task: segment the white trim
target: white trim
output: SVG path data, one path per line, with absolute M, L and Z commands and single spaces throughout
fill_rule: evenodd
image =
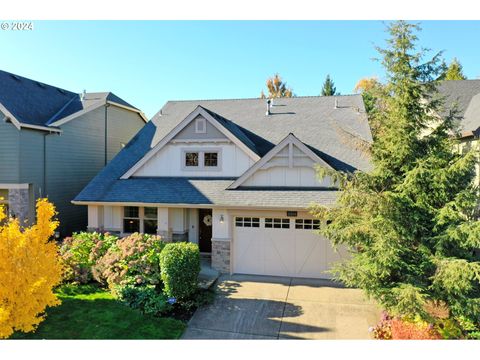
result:
M 29 188 L 29 184 L 27 183 L 14 184 L 8 183 L 0 183 L 0 189 L 27 189 Z
M 274 206 L 261 207 L 259 206 L 240 206 L 233 204 L 207 204 L 169 203 L 155 203 L 133 202 L 129 203 L 123 202 L 117 202 L 75 201 L 71 201 L 72 204 L 77 205 L 92 205 L 115 206 L 161 207 L 170 208 L 181 208 L 204 209 L 223 209 L 246 210 L 253 210 L 266 211 L 270 210 L 281 211 L 285 211 L 286 207 L 284 205 L 276 207 Z M 296 206 L 289 206 L 287 210 L 305 211 L 309 211 L 308 207 Z
M 197 106 L 190 114 L 173 129 L 148 151 L 142 158 L 120 177 L 120 179 L 128 179 L 154 155 L 168 143 L 183 129 L 199 115 L 203 116 L 208 121 L 240 148 L 254 161 L 258 161 L 260 157 L 223 126 L 205 110 L 201 106 Z
M 263 157 L 257 162 L 253 165 L 243 174 L 226 189 L 235 189 L 243 183 L 252 175 L 261 168 L 287 145 L 289 146 L 289 164 L 293 162 L 293 145 L 297 146 L 304 153 L 315 162 L 330 169 L 333 168 L 311 150 L 297 138 L 294 134 L 291 133 L 286 137 L 278 144 L 273 148 Z
M 214 242 L 212 241 L 221 242 L 231 242 L 232 240 L 232 238 L 214 238 L 212 237 L 211 241 Z
M 197 143 L 232 143 L 232 141 L 228 139 L 173 139 L 172 138 L 171 143 L 175 144 L 177 143 L 181 144 L 182 143 L 188 144 Z
M 206 133 L 206 129 L 207 127 L 206 123 L 206 119 L 201 117 L 195 119 L 195 133 Z M 200 129 L 200 124 L 202 124 L 202 126 Z
M 26 124 L 22 123 L 20 124 L 21 128 L 27 128 L 37 130 L 47 131 L 50 132 L 60 133 L 64 132 L 60 129 L 53 128 L 49 127 L 34 125 Z

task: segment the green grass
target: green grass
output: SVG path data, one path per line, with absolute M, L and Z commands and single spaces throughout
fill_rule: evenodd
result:
M 57 295 L 62 302 L 59 306 L 48 309 L 46 318 L 34 333 L 25 333 L 17 332 L 10 338 L 15 339 L 178 339 L 184 331 L 186 325 L 181 321 L 170 318 L 162 318 L 144 315 L 138 311 L 130 308 L 113 298 L 109 292 L 92 286 L 83 286 L 79 287 L 65 286 L 57 291 Z

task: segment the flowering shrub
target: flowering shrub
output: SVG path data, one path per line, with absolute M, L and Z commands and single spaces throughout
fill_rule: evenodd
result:
M 369 328 L 369 330 L 373 335 L 375 339 L 379 339 L 386 340 L 392 339 L 391 322 L 392 319 L 386 311 L 382 311 L 381 318 L 378 324 L 374 327 Z
M 21 228 L 18 219 L 10 219 L 3 223 L 6 217 L 3 207 L 0 205 L 0 272 L 1 276 L 0 285 L 0 338 L 7 338 L 15 331 L 29 332 L 34 330 L 38 324 L 44 320 L 45 309 L 49 306 L 55 306 L 60 304 L 52 289 L 61 282 L 62 269 L 57 246 L 54 241 L 50 240 L 59 222 L 52 220 L 56 213 L 54 206 L 45 199 L 39 199 L 36 204 L 37 216 L 37 224 L 30 227 Z
M 396 317 L 392 317 L 385 311 L 383 310 L 380 321 L 376 326 L 369 329 L 373 334 L 374 338 L 379 339 L 387 340 L 391 339 L 396 340 L 426 340 L 441 339 L 442 337 L 437 328 L 437 326 L 420 321 L 409 321 Z
M 171 310 L 172 306 L 175 302 L 175 298 L 167 298 L 167 296 L 161 293 L 157 292 L 155 286 L 148 285 L 146 286 L 136 286 L 128 285 L 126 286 L 121 286 L 117 287 L 116 292 L 118 294 L 118 298 L 125 303 L 129 307 L 140 310 L 143 314 L 161 315 Z
M 200 255 L 198 245 L 191 243 L 170 243 L 166 245 L 160 256 L 161 277 L 164 284 L 164 293 L 168 296 L 183 300 L 194 294 L 197 289 L 198 279 L 198 275 L 200 271 Z
M 104 256 L 100 258 L 92 268 L 93 275 L 96 280 L 103 284 L 107 284 L 114 293 L 119 286 L 134 285 L 138 286 L 145 285 L 156 285 L 161 283 L 160 273 L 159 256 L 162 251 L 164 244 L 159 236 L 135 233 L 127 237 L 117 240 L 115 244 L 108 249 Z
M 107 251 L 119 238 L 108 233 L 99 233 L 95 232 L 91 233 L 85 232 L 80 233 L 74 233 L 73 236 L 64 239 L 60 248 L 60 252 L 64 265 L 64 280 L 69 281 L 77 282 L 85 284 L 92 280 L 92 267 Z

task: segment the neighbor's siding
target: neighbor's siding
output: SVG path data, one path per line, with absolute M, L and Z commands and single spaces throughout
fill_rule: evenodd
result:
M 46 190 L 49 198 L 56 206 L 59 213 L 60 227 L 62 234 L 68 234 L 74 231 L 86 230 L 88 218 L 86 206 L 77 206 L 70 203 L 73 199 L 104 166 L 105 148 L 105 108 L 101 107 L 81 116 L 61 126 L 63 132 L 61 136 L 47 136 L 47 183 Z M 126 144 L 144 125 L 143 120 L 136 113 L 111 106 L 108 109 L 108 156 L 106 160 L 110 161 L 119 151 L 122 143 Z
M 19 141 L 20 131 L 12 124 L 4 121 L 4 116 L 0 111 L 0 183 L 19 183 L 20 170 L 19 165 Z

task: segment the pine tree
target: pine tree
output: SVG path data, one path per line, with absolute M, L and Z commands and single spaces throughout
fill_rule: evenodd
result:
M 327 75 L 321 91 L 321 96 L 329 96 L 338 95 L 338 93 L 336 93 L 336 88 L 333 81 L 330 76 L 331 75 Z
M 351 250 L 351 259 L 337 266 L 337 277 L 349 286 L 361 288 L 392 314 L 408 320 L 419 319 L 432 322 L 441 321 L 433 314 L 432 309 L 445 309 L 450 320 L 464 331 L 480 329 L 480 260 L 476 249 L 480 248 L 480 223 L 474 216 L 478 198 L 478 189 L 473 185 L 475 160 L 478 152 L 473 149 L 463 154 L 455 151 L 456 142 L 450 135 L 455 132 L 455 112 L 439 120 L 435 116 L 442 103 L 433 97 L 442 68 L 440 54 L 423 63 L 424 51 L 416 48 L 418 25 L 400 21 L 388 25 L 389 40 L 385 49 L 378 48 L 387 76 L 385 88 L 381 95 L 382 107 L 377 110 L 379 128 L 371 148 L 372 170 L 368 172 L 345 173 L 318 168 L 319 177 L 330 176 L 339 183 L 340 193 L 336 207 L 330 208 L 315 206 L 313 212 L 326 223 L 320 231 L 336 245 L 344 245 Z M 426 131 L 433 122 L 438 125 Z
M 463 68 L 462 66 L 456 58 L 454 58 L 446 70 L 442 77 L 443 80 L 465 80 L 467 79 L 465 75 L 463 73 Z
M 274 76 L 267 79 L 266 84 L 268 92 L 268 98 L 294 97 L 292 88 L 288 88 L 286 82 L 285 83 L 277 72 Z M 266 98 L 266 97 L 262 89 L 260 96 L 260 98 Z

